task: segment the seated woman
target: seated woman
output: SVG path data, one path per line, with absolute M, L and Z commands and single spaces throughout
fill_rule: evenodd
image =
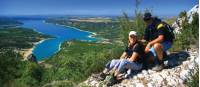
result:
M 135 31 L 131 31 L 129 34 L 128 40 L 129 39 L 128 45 L 120 58 L 121 59 L 115 59 L 110 62 L 107 65 L 106 63 L 106 68 L 104 70 L 101 74 L 100 76 L 102 79 L 103 80 L 105 79 L 106 75 L 111 74 L 111 72 L 114 73 L 114 77 L 116 77 L 116 79 L 120 79 L 120 74 L 126 72 L 126 70 L 130 69 L 131 70 L 141 70 L 143 65 L 142 62 L 143 64 L 144 46 L 138 41 L 137 37 L 137 33 Z

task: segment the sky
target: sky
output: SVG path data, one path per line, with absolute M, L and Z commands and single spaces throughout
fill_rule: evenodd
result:
M 135 0 L 0 0 L 0 15 L 8 16 L 11 15 L 121 15 L 123 11 L 124 12 L 129 13 L 127 14 L 132 15 L 134 14 L 135 6 Z M 193 6 L 199 3 L 198 0 L 141 0 L 139 7 L 140 10 L 151 9 L 153 14 L 160 16 L 168 16 L 166 15 L 173 16 L 178 15 L 180 12 L 186 10 L 186 11 L 190 10 Z

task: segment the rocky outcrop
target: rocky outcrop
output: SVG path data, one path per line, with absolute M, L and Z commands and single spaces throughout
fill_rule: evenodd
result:
M 37 59 L 35 55 L 33 54 L 31 54 L 27 56 L 29 57 L 25 58 L 29 61 L 37 63 Z
M 142 71 L 133 75 L 129 78 L 122 81 L 121 83 L 113 85 L 113 87 L 151 87 L 185 87 L 185 82 L 191 75 L 191 73 L 194 73 L 196 69 L 195 68 L 199 61 L 198 49 L 189 49 L 191 50 L 181 52 L 171 53 L 170 55 L 170 59 L 167 61 L 165 61 L 165 65 L 169 66 L 168 67 L 159 72 L 153 71 L 150 69 L 146 70 L 142 70 Z M 91 77 L 87 79 L 87 80 L 80 84 L 81 85 L 85 85 L 89 86 L 96 87 L 102 86 L 101 82 L 97 81 L 95 78 Z
M 192 9 L 187 12 L 187 17 L 181 17 L 183 18 L 178 17 L 176 21 L 172 24 L 172 26 L 175 30 L 174 29 L 175 33 L 180 33 L 181 28 L 182 30 L 182 25 L 185 19 L 187 19 L 189 24 L 190 23 L 191 23 L 193 19 L 193 14 L 198 13 L 200 12 L 198 12 L 199 8 L 199 5 L 195 5 Z

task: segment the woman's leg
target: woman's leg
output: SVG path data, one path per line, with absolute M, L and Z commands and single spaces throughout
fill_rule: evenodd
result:
M 116 71 L 115 72 L 114 76 L 117 76 L 122 73 L 127 72 L 125 71 L 129 69 L 134 70 L 138 70 L 142 69 L 142 64 L 134 62 L 132 62 L 126 59 L 122 59 L 124 60 L 121 60 L 119 66 L 118 66 Z
M 120 63 L 120 59 L 113 59 L 113 60 L 106 64 L 106 68 L 104 69 L 103 73 L 107 73 L 115 67 L 115 68 L 118 67 L 119 63 Z

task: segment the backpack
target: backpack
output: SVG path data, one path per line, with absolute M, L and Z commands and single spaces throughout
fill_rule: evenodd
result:
M 174 40 L 175 39 L 174 28 L 172 27 L 168 24 L 164 22 L 162 22 L 158 24 L 157 29 L 161 28 L 162 27 L 163 27 L 168 30 L 166 31 L 168 32 L 171 39 Z

